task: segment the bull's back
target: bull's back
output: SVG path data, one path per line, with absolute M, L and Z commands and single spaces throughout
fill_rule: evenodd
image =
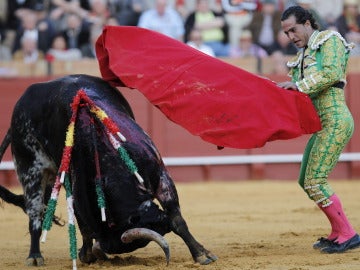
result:
M 115 111 L 123 113 L 133 119 L 133 114 L 127 101 L 116 88 L 111 87 L 108 83 L 99 78 L 86 75 L 70 75 L 55 80 L 34 84 L 28 87 L 16 104 L 13 113 L 11 124 L 13 141 L 19 142 L 27 136 L 31 135 L 43 146 L 47 149 L 49 155 L 54 155 L 59 156 L 63 147 L 66 133 L 72 113 L 71 104 L 79 90 L 84 90 L 89 97 L 96 103 L 100 102 L 105 106 L 111 107 Z
M 90 98 L 97 100 L 101 100 L 105 102 L 111 103 L 120 110 L 127 113 L 134 119 L 134 115 L 127 101 L 117 89 L 112 87 L 106 82 L 100 78 L 82 74 L 80 75 L 71 75 L 50 81 L 38 83 L 31 85 L 24 93 L 15 106 L 14 114 L 26 111 L 29 112 L 29 117 L 37 118 L 39 114 L 46 115 L 51 114 L 55 108 L 56 109 L 69 113 L 71 104 L 75 96 L 79 90 L 84 90 Z

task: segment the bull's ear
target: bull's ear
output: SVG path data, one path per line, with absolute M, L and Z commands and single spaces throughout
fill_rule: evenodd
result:
M 138 209 L 138 213 L 140 216 L 140 226 L 143 227 L 148 227 L 147 224 L 155 224 L 161 222 L 166 216 L 163 210 L 161 210 L 157 204 L 150 200 L 144 202 L 140 205 Z

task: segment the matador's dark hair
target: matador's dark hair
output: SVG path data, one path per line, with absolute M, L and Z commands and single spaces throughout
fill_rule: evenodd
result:
M 296 22 L 298 24 L 305 24 L 306 21 L 309 20 L 313 29 L 317 30 L 319 28 L 312 14 L 307 10 L 299 6 L 291 6 L 284 11 L 281 18 L 281 21 L 287 20 L 291 15 L 295 16 Z

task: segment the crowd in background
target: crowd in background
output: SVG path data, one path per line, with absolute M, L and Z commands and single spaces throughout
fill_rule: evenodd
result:
M 214 57 L 221 57 L 238 58 L 251 56 L 260 59 L 268 57 L 273 57 L 275 67 L 279 62 L 279 71 L 286 66 L 284 62 L 287 56 L 297 54 L 297 48 L 292 45 L 287 37 L 281 30 L 280 19 L 283 10 L 292 5 L 300 5 L 312 12 L 321 30 L 330 29 L 338 31 L 349 42 L 360 44 L 360 25 L 359 0 L 0 0 L 0 61 L 20 60 L 27 63 L 49 58 L 59 60 L 76 60 L 86 58 L 95 58 L 95 43 L 105 25 L 125 25 L 142 27 L 160 32 Z M 360 46 L 356 46 L 351 55 L 360 55 Z

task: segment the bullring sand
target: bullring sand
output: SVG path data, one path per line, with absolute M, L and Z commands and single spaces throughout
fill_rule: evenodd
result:
M 211 270 L 236 269 L 251 270 L 255 269 L 268 270 L 360 270 L 360 248 L 347 253 L 327 255 L 312 249 L 312 244 L 319 236 L 326 236 L 330 228 L 328 222 L 321 212 L 299 187 L 295 181 L 247 181 L 221 182 L 211 181 L 199 183 L 178 183 L 177 187 L 183 214 L 193 235 L 208 249 L 218 256 L 218 261 L 206 266 L 194 264 L 187 248 L 182 240 L 173 233 L 165 235 L 171 250 L 171 261 L 167 267 L 161 250 L 155 243 L 150 243 L 147 247 L 128 254 L 110 256 L 110 261 L 86 265 L 78 262 L 78 269 L 134 270 L 167 269 L 194 269 Z M 0 269 L 14 270 L 25 269 L 25 260 L 29 250 L 29 234 L 27 230 L 27 216 L 18 208 L 4 203 L 0 213 Z M 69 258 L 67 228 L 54 225 L 48 234 L 46 243 L 40 245 L 45 259 L 45 266 L 39 269 L 72 269 L 72 264 Z M 360 181 L 331 180 L 330 182 L 343 202 L 345 211 L 356 230 L 360 233 Z M 56 214 L 66 220 L 67 214 L 63 198 L 65 194 L 61 192 L 61 198 Z M 18 188 L 14 188 L 16 194 L 22 191 Z M 78 247 L 82 244 L 78 236 Z

